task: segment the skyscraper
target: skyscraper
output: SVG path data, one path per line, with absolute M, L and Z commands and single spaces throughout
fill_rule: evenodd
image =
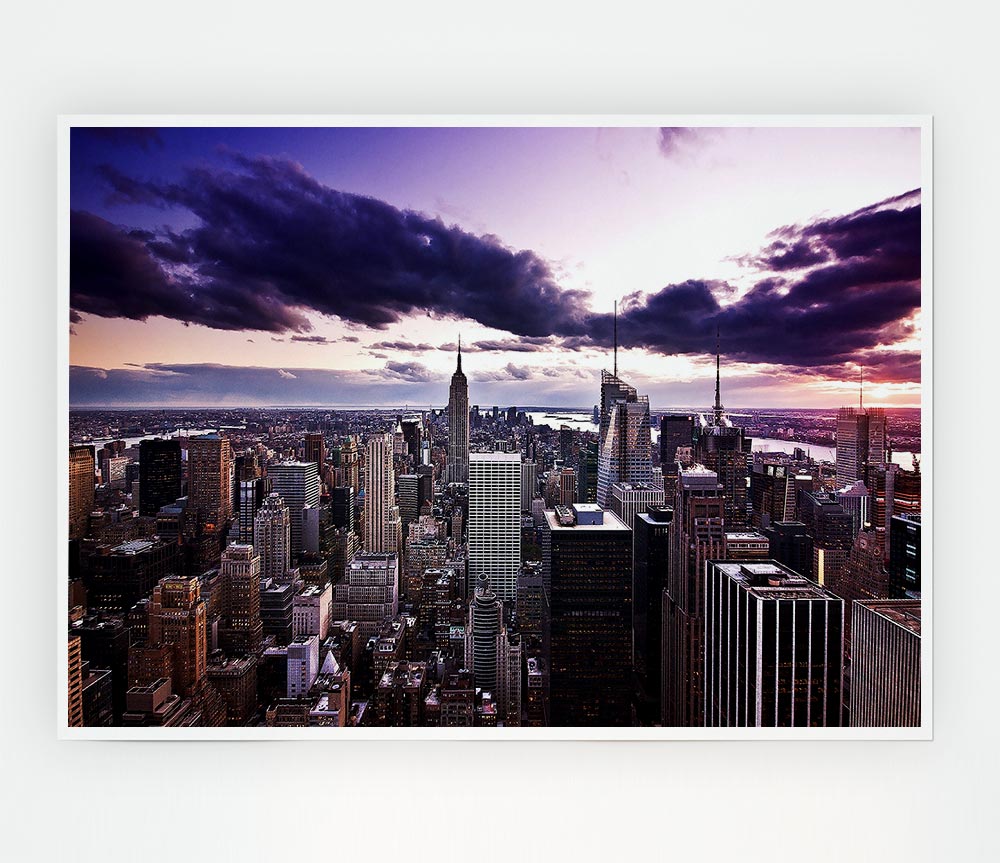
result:
M 377 630 L 385 618 L 398 615 L 398 561 L 395 555 L 372 553 L 363 553 L 356 556 L 348 566 L 344 578 L 334 585 L 334 590 L 331 614 L 332 620 L 352 620 L 358 622 L 360 637 L 365 644 Z
M 502 601 L 511 602 L 516 598 L 516 581 L 521 562 L 521 457 L 519 453 L 471 453 L 468 465 L 469 504 L 468 523 L 468 578 L 476 584 L 481 576 L 488 578 L 491 586 Z
M 521 509 L 522 513 L 527 513 L 531 511 L 531 502 L 535 496 L 537 485 L 537 465 L 532 461 L 523 461 L 521 467 Z
M 69 540 L 78 540 L 84 538 L 87 532 L 89 516 L 94 507 L 95 493 L 95 459 L 93 446 L 70 446 L 69 451 Z
M 853 603 L 850 711 L 852 727 L 892 727 L 919 726 L 921 721 L 921 605 L 919 600 L 866 600 Z
M 492 589 L 489 580 L 486 576 L 478 576 L 474 597 L 469 608 L 469 630 L 471 641 L 472 667 L 476 686 L 497 694 L 499 652 L 498 648 L 502 621 L 501 603 Z
M 181 472 L 181 449 L 178 439 L 148 439 L 140 441 L 139 475 L 139 486 L 140 490 L 139 511 L 141 516 L 154 517 L 160 509 L 173 503 L 181 496 L 182 481 Z
M 657 484 L 641 482 L 625 482 L 611 484 L 609 507 L 630 529 L 634 529 L 635 517 L 639 514 L 664 504 L 664 491 L 661 485 Z
M 706 567 L 705 596 L 705 725 L 709 727 L 782 727 L 841 726 L 842 720 L 844 602 L 839 597 L 773 561 L 749 562 L 709 561 Z
M 261 560 L 253 545 L 232 543 L 222 554 L 220 565 L 220 575 L 223 581 L 224 601 L 218 635 L 220 648 L 230 657 L 254 654 L 260 649 L 263 634 L 261 614 Z
M 695 416 L 691 414 L 665 414 L 661 416 L 659 445 L 660 453 L 660 461 L 663 472 L 676 474 L 676 467 L 675 460 L 678 447 L 690 447 L 694 446 L 695 422 Z
M 253 545 L 260 558 L 262 579 L 273 579 L 279 582 L 286 581 L 290 567 L 291 539 L 291 523 L 289 510 L 279 494 L 272 492 L 265 500 L 255 516 Z
M 838 411 L 836 437 L 837 482 L 841 487 L 858 480 L 865 480 L 865 466 L 882 464 L 887 461 L 888 439 L 887 419 L 884 408 L 865 408 L 863 404 L 863 370 L 859 391 L 859 403 L 857 408 L 843 407 Z
M 447 472 L 446 480 L 450 483 L 464 483 L 468 482 L 469 466 L 469 418 L 468 383 L 461 364 L 461 344 L 459 336 L 457 367 L 451 379 L 449 391 L 448 410 L 449 434 L 448 439 Z
M 266 481 L 263 477 L 238 481 L 238 488 L 237 541 L 244 544 L 248 543 L 252 544 L 254 540 L 254 523 L 257 512 L 263 502 L 265 495 Z
M 173 657 L 172 687 L 185 697 L 191 696 L 200 686 L 205 677 L 207 660 L 206 605 L 200 594 L 200 585 L 198 579 L 175 576 L 170 576 L 161 580 L 154 589 L 149 608 L 149 642 L 150 646 L 171 645 Z
M 889 565 L 890 597 L 900 599 L 920 599 L 921 591 L 921 515 L 908 513 L 893 516 L 891 520 L 889 540 Z
M 635 516 L 633 524 L 633 597 L 634 601 L 633 632 L 634 665 L 639 687 L 637 710 L 639 722 L 649 725 L 659 723 L 661 716 L 662 624 L 663 591 L 667 580 L 669 564 L 669 528 L 674 515 L 672 506 L 650 506 L 648 510 Z
M 550 637 L 550 698 L 552 726 L 627 726 L 632 724 L 632 532 L 614 515 L 593 504 L 576 504 L 570 508 L 561 507 L 556 511 L 546 511 L 543 532 L 543 581 L 549 593 L 551 614 Z
M 615 483 L 654 483 L 654 473 L 652 465 L 649 404 L 646 395 L 627 402 L 619 401 L 611 406 L 606 433 L 602 440 L 598 463 L 597 504 L 603 508 L 611 508 L 611 486 Z
M 306 508 L 318 506 L 320 497 L 320 482 L 316 464 L 312 462 L 285 461 L 268 467 L 268 475 L 271 480 L 273 492 L 279 494 L 289 511 L 290 525 L 290 551 L 293 559 L 303 552 L 302 510 Z
M 749 474 L 748 462 L 750 455 L 752 441 L 746 437 L 742 428 L 734 425 L 727 417 L 721 401 L 721 355 L 717 344 L 715 401 L 711 418 L 699 431 L 696 449 L 697 458 L 705 467 L 716 473 L 725 501 L 725 514 L 727 527 L 731 530 L 739 530 L 748 527 L 750 522 L 747 507 L 747 482 Z
M 216 434 L 210 434 L 190 439 L 188 443 L 188 508 L 196 517 L 200 526 L 222 528 L 232 515 L 233 463 L 229 439 Z
M 699 465 L 680 471 L 670 534 L 670 546 L 667 584 L 663 593 L 662 686 L 663 725 L 675 727 L 701 726 L 704 718 L 704 594 L 704 567 L 707 560 L 723 558 L 725 538 L 724 497 L 716 474 Z
M 316 464 L 318 473 L 322 470 L 326 457 L 325 441 L 322 433 L 312 433 L 306 432 L 304 440 L 304 459 L 308 462 L 312 462 Z
M 364 528 L 364 548 L 368 553 L 397 554 L 401 528 L 398 510 L 395 505 L 395 480 L 393 464 L 393 437 L 390 433 L 372 435 L 368 442 L 366 452 L 366 474 Z

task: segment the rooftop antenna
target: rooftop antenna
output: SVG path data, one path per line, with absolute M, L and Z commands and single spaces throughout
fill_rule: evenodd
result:
M 461 373 L 461 336 L 459 332 L 458 339 L 458 348 L 457 367 L 457 371 Z
M 864 367 L 862 364 L 860 367 L 860 374 L 859 397 L 859 412 L 863 412 L 863 391 L 864 371 Z
M 716 358 L 717 362 L 716 375 L 716 389 L 714 411 L 716 425 L 721 425 L 722 415 L 724 409 L 721 402 L 720 383 L 720 331 L 717 324 L 717 347 Z
M 617 300 L 614 303 L 614 358 L 613 362 L 614 376 L 617 377 L 617 349 L 618 345 L 617 328 Z

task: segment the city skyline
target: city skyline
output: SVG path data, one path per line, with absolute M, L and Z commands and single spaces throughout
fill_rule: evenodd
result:
M 716 330 L 720 333 L 726 405 L 833 408 L 853 401 L 863 365 L 866 403 L 898 407 L 920 405 L 920 129 L 897 128 L 735 128 L 73 129 L 71 144 L 70 404 L 75 407 L 443 405 L 460 333 L 473 403 L 586 407 L 592 403 L 602 367 L 611 367 L 612 303 L 619 301 L 619 368 L 658 407 L 711 404 Z M 732 206 L 733 193 L 754 206 Z

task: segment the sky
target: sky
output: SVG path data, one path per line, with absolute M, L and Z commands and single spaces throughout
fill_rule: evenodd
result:
M 863 366 L 866 404 L 920 405 L 920 130 L 907 128 L 237 128 L 74 128 L 71 135 L 70 294 L 70 402 L 72 406 L 249 405 L 444 405 L 460 336 L 472 404 L 589 406 L 598 401 L 601 368 L 612 368 L 614 303 L 618 303 L 618 371 L 657 407 L 709 405 L 714 400 L 715 346 L 722 354 L 722 397 L 728 407 L 830 407 L 855 403 Z

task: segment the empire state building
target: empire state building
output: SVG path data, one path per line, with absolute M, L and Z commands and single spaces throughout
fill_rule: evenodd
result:
M 449 432 L 447 459 L 447 482 L 452 483 L 467 483 L 469 474 L 469 410 L 467 378 L 462 371 L 461 358 L 461 343 L 459 337 L 457 364 L 456 370 L 452 377 L 449 392 L 448 410 Z

